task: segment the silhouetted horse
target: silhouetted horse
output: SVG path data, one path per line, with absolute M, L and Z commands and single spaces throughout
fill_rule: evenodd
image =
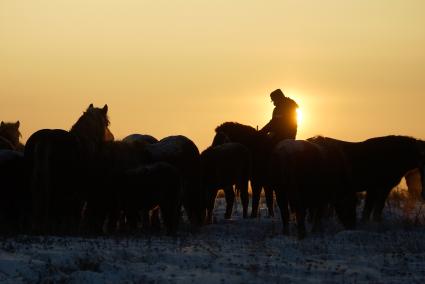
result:
M 29 215 L 28 211 L 29 207 L 30 194 L 26 185 L 26 181 L 24 173 L 24 160 L 23 153 L 21 152 L 9 150 L 0 150 L 0 189 L 1 193 L 0 204 L 0 233 L 12 233 L 21 232 L 27 224 Z
M 106 141 L 114 139 L 108 128 L 109 122 L 107 115 L 108 107 L 96 108 L 91 104 L 69 131 L 58 129 L 42 129 L 31 135 L 26 144 L 25 149 L 26 170 L 29 179 L 32 198 L 32 232 L 39 233 L 74 231 L 81 216 L 82 205 L 87 199 L 95 185 L 94 162 L 98 157 L 100 150 Z
M 195 227 L 203 224 L 205 220 L 206 208 L 206 194 L 202 189 L 201 184 L 200 155 L 197 147 L 189 138 L 179 135 L 177 136 L 170 136 L 162 139 L 158 142 L 153 144 L 149 144 L 145 146 L 145 151 L 143 156 L 144 164 L 159 162 L 166 162 L 178 169 L 181 176 L 183 185 L 182 190 L 182 203 L 190 221 Z
M 419 169 L 421 174 L 422 186 L 422 196 L 425 197 L 424 183 L 425 159 L 425 142 L 420 140 L 405 136 L 386 136 L 373 138 L 360 142 L 351 142 L 343 141 L 326 137 L 319 137 L 325 144 L 337 146 L 345 155 L 352 174 L 351 182 L 353 187 L 356 191 L 366 191 L 367 193 L 362 219 L 368 221 L 372 212 L 374 220 L 379 221 L 382 217 L 382 211 L 384 207 L 386 199 L 391 191 L 401 180 L 406 175 L 413 169 Z
M 308 208 L 314 219 L 313 230 L 320 230 L 320 221 L 323 209 L 330 203 L 335 206 L 339 217 L 346 228 L 353 228 L 355 224 L 355 207 L 356 203 L 355 192 L 349 187 L 350 173 L 343 154 L 337 149 L 332 149 L 308 141 L 287 139 L 279 142 L 273 151 L 270 162 L 270 176 L 271 184 L 276 193 L 276 197 L 281 213 L 284 233 L 288 233 L 289 212 L 288 207 L 288 203 L 296 215 L 298 234 L 298 238 L 304 238 L 305 234 L 305 216 Z
M 117 192 L 117 197 L 118 205 L 115 211 L 115 217 L 111 218 L 113 223 L 123 210 L 126 217 L 127 227 L 131 230 L 135 230 L 139 219 L 139 213 L 140 211 L 143 230 L 148 230 L 151 226 L 149 215 L 149 211 L 157 208 L 161 210 L 162 219 L 168 234 L 174 234 L 178 226 L 180 215 L 182 188 L 182 180 L 179 172 L 176 168 L 165 162 L 159 162 L 148 165 L 145 165 L 126 171 L 123 179 L 123 183 L 121 187 Z
M 0 125 L 0 149 L 5 149 L 12 150 L 23 151 L 24 147 L 19 141 L 21 134 L 19 130 L 20 122 L 18 121 L 15 123 L 10 123 L 4 122 L 2 121 Z
M 121 141 L 132 144 L 137 145 L 142 149 L 143 149 L 145 145 L 149 144 L 153 144 L 158 142 L 160 141 L 156 138 L 150 135 L 146 134 L 131 134 L 127 136 Z M 159 206 L 158 208 L 154 208 L 151 212 L 151 221 L 152 227 L 158 227 L 159 229 Z
M 228 142 L 228 141 L 240 143 L 247 147 L 251 151 L 252 159 L 252 173 L 250 177 L 252 192 L 252 204 L 251 217 L 256 217 L 258 213 L 258 209 L 261 190 L 264 187 L 268 209 L 268 213 L 270 216 L 274 216 L 273 205 L 273 191 L 268 187 L 266 178 L 267 176 L 266 167 L 270 153 L 273 147 L 272 141 L 266 135 L 261 133 L 254 128 L 250 126 L 232 122 L 225 122 L 215 129 L 216 134 L 212 144 L 214 146 Z
M 219 189 L 223 189 L 225 194 L 227 207 L 226 205 L 225 219 L 231 218 L 235 194 L 234 196 L 233 184 L 240 193 L 243 210 L 243 217 L 247 218 L 248 204 L 249 200 L 248 193 L 248 182 L 251 175 L 251 153 L 246 147 L 239 143 L 226 143 L 221 145 L 211 146 L 202 152 L 201 155 L 202 182 L 204 190 L 207 194 L 207 222 L 212 223 L 213 212 L 216 196 Z
M 129 143 L 121 141 L 108 141 L 99 149 L 97 157 L 93 162 L 92 168 L 93 176 L 92 178 L 95 183 L 87 195 L 87 202 L 84 213 L 84 222 L 90 231 L 96 233 L 100 233 L 105 229 L 104 225 L 108 225 L 108 232 L 115 232 L 115 224 L 110 220 L 118 217 L 115 216 L 118 204 L 117 198 L 124 189 L 125 181 L 125 175 L 126 171 L 136 168 L 143 164 L 144 145 L 140 145 L 133 143 Z M 105 220 L 109 220 L 106 224 Z

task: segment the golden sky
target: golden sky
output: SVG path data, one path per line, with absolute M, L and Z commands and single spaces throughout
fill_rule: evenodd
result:
M 169 135 L 182 134 L 192 139 L 202 151 L 212 141 L 215 126 L 227 120 L 261 127 L 270 120 L 273 107 L 268 94 L 279 87 L 300 105 L 304 117 L 297 136 L 302 139 L 318 134 L 354 141 L 389 134 L 403 134 L 425 139 L 423 111 L 425 104 L 425 1 L 367 0 L 352 1 L 330 0 L 315 1 L 185 0 L 150 0 L 0 0 L 0 121 L 20 121 L 24 140 L 40 128 L 58 128 L 69 129 L 90 103 L 100 106 L 109 105 L 112 132 L 120 139 L 131 133 L 146 133 L 162 138 Z

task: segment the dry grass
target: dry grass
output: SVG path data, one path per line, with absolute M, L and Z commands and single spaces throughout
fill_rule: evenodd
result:
M 407 225 L 419 226 L 425 224 L 425 214 L 423 206 L 423 202 L 419 192 L 410 190 L 400 185 L 393 189 L 388 198 L 386 204 L 387 209 L 392 217 L 397 218 L 402 224 Z

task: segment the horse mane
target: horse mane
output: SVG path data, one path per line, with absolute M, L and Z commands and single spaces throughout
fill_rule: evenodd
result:
M 226 122 L 216 127 L 215 132 L 220 135 L 224 134 L 233 142 L 238 142 L 248 146 L 253 146 L 257 142 L 254 138 L 258 138 L 259 132 L 253 127 L 235 122 Z
M 16 123 L 10 122 L 4 122 L 2 121 L 0 125 L 0 136 L 2 139 L 3 144 L 10 144 L 13 150 L 17 150 L 21 148 L 21 144 L 18 139 L 22 136 L 19 130 L 20 123 L 18 120 Z
M 70 132 L 76 135 L 78 138 L 86 143 L 91 143 L 95 148 L 104 142 L 105 142 L 105 138 L 106 130 L 110 123 L 107 113 L 108 108 L 106 104 L 103 108 L 96 108 L 91 104 L 88 108 L 83 114 L 71 128 Z
M 258 131 L 253 127 L 248 125 L 241 124 L 236 122 L 225 122 L 220 125 L 216 127 L 215 132 L 223 132 L 229 135 L 231 134 L 240 135 L 252 135 Z

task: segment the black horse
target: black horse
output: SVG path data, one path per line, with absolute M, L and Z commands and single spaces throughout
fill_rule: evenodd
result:
M 182 180 L 179 172 L 176 168 L 165 162 L 159 162 L 151 164 L 140 166 L 136 168 L 126 171 L 123 178 L 123 183 L 121 187 L 117 192 L 117 198 L 119 206 L 115 210 L 116 217 L 110 219 L 116 220 L 122 210 L 125 216 L 127 230 L 134 231 L 137 227 L 140 211 L 142 228 L 145 231 L 156 225 L 151 223 L 149 216 L 150 211 L 156 212 L 160 209 L 164 225 L 168 234 L 174 234 L 178 227 L 180 217 L 182 192 Z
M 271 184 L 276 193 L 277 202 L 281 212 L 284 233 L 288 233 L 289 212 L 288 203 L 296 215 L 298 234 L 298 238 L 304 238 L 305 234 L 305 218 L 307 210 L 313 215 L 313 232 L 321 229 L 320 221 L 323 211 L 328 204 L 332 204 L 336 209 L 338 215 L 343 224 L 347 228 L 353 228 L 355 224 L 355 208 L 356 204 L 355 191 L 349 187 L 350 175 L 350 171 L 343 154 L 339 150 L 306 141 L 289 139 L 279 142 L 273 151 L 270 161 L 270 178 Z
M 253 127 L 233 122 L 225 122 L 215 129 L 216 134 L 213 141 L 212 146 L 219 145 L 230 141 L 240 143 L 247 147 L 250 151 L 252 156 L 252 170 L 250 178 L 252 191 L 252 202 L 251 217 L 253 218 L 257 217 L 260 196 L 262 188 L 264 187 L 269 216 L 274 216 L 273 203 L 273 191 L 267 185 L 267 166 L 270 153 L 273 147 L 273 141 L 266 135 L 258 131 Z
M 183 185 L 182 188 L 182 204 L 191 223 L 195 228 L 203 224 L 205 220 L 206 212 L 206 194 L 203 190 L 201 184 L 201 178 L 200 155 L 197 146 L 188 138 L 181 135 L 169 136 L 162 139 L 159 142 L 145 145 L 142 157 L 144 166 L 145 165 L 158 162 L 165 162 L 175 167 L 179 172 L 181 176 Z
M 0 150 L 0 190 L 1 194 L 0 203 L 0 233 L 10 234 L 11 233 L 22 232 L 28 224 L 29 212 L 28 213 L 29 206 L 30 194 L 28 190 L 24 173 L 24 160 L 23 153 L 21 152 L 10 150 Z
M 371 138 L 361 142 L 351 142 L 343 141 L 326 137 L 317 137 L 311 140 L 313 143 L 319 141 L 323 144 L 335 146 L 339 148 L 344 154 L 350 167 L 352 187 L 358 192 L 363 191 L 367 192 L 362 218 L 365 221 L 369 220 L 372 213 L 374 221 L 380 221 L 382 217 L 382 212 L 387 198 L 390 192 L 401 180 L 404 176 L 408 176 L 412 169 L 418 169 L 421 175 L 422 185 L 422 197 L 425 197 L 425 192 L 424 188 L 425 184 L 425 142 L 411 137 L 403 136 L 386 136 L 382 137 Z
M 74 231 L 80 221 L 83 204 L 87 199 L 95 183 L 93 175 L 93 166 L 100 150 L 106 141 L 114 139 L 108 128 L 109 122 L 107 115 L 108 107 L 96 108 L 91 104 L 69 131 L 58 129 L 42 129 L 31 135 L 26 144 L 24 154 L 26 166 L 26 172 L 29 182 L 32 199 L 32 232 L 37 233 L 60 233 Z
M 248 193 L 248 182 L 251 175 L 251 156 L 250 152 L 246 147 L 239 143 L 226 143 L 221 145 L 211 146 L 201 153 L 202 184 L 204 189 L 207 193 L 207 222 L 212 224 L 212 213 L 214 206 L 217 193 L 219 189 L 223 189 L 225 194 L 226 204 L 225 220 L 231 218 L 235 195 L 232 185 L 236 185 L 236 190 L 240 192 L 243 210 L 243 217 L 247 218 L 248 204 L 249 200 Z

